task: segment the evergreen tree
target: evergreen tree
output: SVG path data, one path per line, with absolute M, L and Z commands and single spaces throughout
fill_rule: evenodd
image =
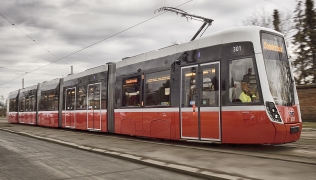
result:
M 298 3 L 296 7 L 294 12 L 295 14 L 294 18 L 295 28 L 297 32 L 293 36 L 293 40 L 292 42 L 296 48 L 294 51 L 295 56 L 296 54 L 296 58 L 293 62 L 294 66 L 298 69 L 296 69 L 297 75 L 295 79 L 296 83 L 299 84 L 304 83 L 305 85 L 308 81 L 307 80 L 308 75 L 306 70 L 308 65 L 307 59 L 306 56 L 306 46 L 307 48 L 306 36 L 304 32 L 304 15 L 302 9 L 302 1 L 298 1 Z
M 280 27 L 280 17 L 279 13 L 277 9 L 274 9 L 273 16 L 273 22 L 274 30 L 275 30 L 279 32 L 281 32 Z
M 316 15 L 314 7 L 314 1 L 312 0 L 306 0 L 305 5 L 305 14 L 304 33 L 305 33 L 307 37 L 306 40 L 309 47 L 306 53 L 307 58 L 309 65 L 307 71 L 308 74 L 312 76 L 312 82 L 315 83 L 316 83 L 316 37 Z

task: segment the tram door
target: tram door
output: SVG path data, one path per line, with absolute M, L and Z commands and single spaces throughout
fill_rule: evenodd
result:
M 21 100 L 20 108 L 20 112 L 25 112 L 25 105 L 26 101 L 24 96 Z M 19 117 L 18 115 L 19 119 L 19 123 L 25 123 L 25 119 L 26 115 L 25 113 L 20 113 Z
M 36 103 L 35 98 L 35 96 L 33 95 L 34 96 L 30 96 L 29 99 L 29 111 L 32 113 L 29 113 L 29 124 L 34 124 L 36 119 L 35 108 L 35 101 Z
M 101 130 L 101 83 L 96 83 L 88 85 L 87 97 L 88 99 L 88 104 L 87 123 L 87 129 L 92 130 Z
M 75 128 L 75 114 L 76 96 L 76 88 L 68 88 L 70 89 L 66 89 L 66 106 L 65 122 L 65 126 L 69 128 Z
M 198 65 L 189 66 L 181 68 L 181 86 L 180 101 L 181 105 L 180 109 L 181 127 L 181 138 L 186 139 L 204 140 L 217 141 L 221 141 L 220 132 L 220 93 L 219 89 L 220 85 L 220 65 L 218 61 L 214 63 L 210 63 Z

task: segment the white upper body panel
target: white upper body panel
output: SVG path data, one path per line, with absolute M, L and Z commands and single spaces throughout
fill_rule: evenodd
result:
M 217 45 L 231 43 L 235 42 L 248 41 L 253 42 L 254 48 L 255 53 L 261 53 L 262 51 L 260 41 L 260 31 L 266 31 L 281 35 L 280 33 L 271 29 L 261 27 L 253 26 L 247 26 L 243 27 L 234 28 L 214 33 L 198 39 L 185 43 L 177 45 L 171 46 L 155 51 L 153 51 L 134 56 L 118 62 L 116 64 L 117 68 L 153 59 L 170 55 L 196 49 Z
M 81 77 L 87 76 L 93 74 L 106 71 L 108 70 L 108 66 L 106 65 L 103 65 L 93 68 L 87 70 L 82 72 L 66 76 L 65 78 L 64 76 L 64 81 L 66 81 L 74 79 Z
M 47 81 L 40 83 L 40 87 L 43 87 L 55 84 L 58 84 L 60 80 L 59 78 L 49 81 Z
M 34 86 L 30 86 L 20 90 L 20 93 L 32 90 L 37 89 L 37 85 L 32 85 Z

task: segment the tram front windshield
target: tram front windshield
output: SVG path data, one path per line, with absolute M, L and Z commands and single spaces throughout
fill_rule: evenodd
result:
M 275 102 L 277 105 L 292 106 L 294 103 L 294 87 L 293 89 L 294 84 L 290 68 L 290 64 L 288 58 L 285 47 L 284 39 L 282 37 L 266 33 L 261 33 L 261 41 L 266 71 L 267 74 L 270 91 L 273 97 Z

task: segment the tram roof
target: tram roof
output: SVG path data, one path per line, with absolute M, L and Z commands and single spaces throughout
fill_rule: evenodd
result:
M 141 54 L 116 62 L 116 66 L 117 68 L 137 63 L 154 59 L 187 51 L 206 47 L 210 46 L 243 41 L 250 41 L 254 43 L 254 46 L 255 53 L 261 53 L 261 47 L 260 43 L 255 43 L 256 42 L 260 42 L 260 36 L 259 32 L 262 31 L 273 32 L 271 33 L 282 35 L 282 34 L 274 30 L 262 27 L 254 26 L 245 26 L 241 27 L 233 28 L 213 33 L 192 41 L 185 43 L 176 45 L 172 45 L 167 47 Z M 69 75 L 64 77 L 64 81 L 66 81 L 82 77 L 101 72 L 108 71 L 108 65 L 102 65 L 78 73 Z M 59 83 L 59 78 L 53 80 L 40 83 L 42 87 L 43 86 Z M 20 90 L 25 91 L 28 89 L 36 89 L 37 85 L 34 85 Z M 9 95 L 16 94 L 20 91 L 18 90 L 9 93 Z
M 61 78 L 57 78 L 49 81 L 45 81 L 41 83 L 40 82 L 40 87 L 43 87 L 55 84 L 58 84 L 60 79 Z
M 37 85 L 34 85 L 27 87 L 20 90 L 20 92 L 23 92 L 31 90 L 37 89 Z
M 64 76 L 64 81 L 66 81 L 74 79 L 81 77 L 87 76 L 93 74 L 106 71 L 108 70 L 108 66 L 106 65 L 100 65 L 102 66 L 98 66 L 90 69 L 85 70 L 85 71 L 74 74 L 69 75 L 65 77 Z
M 260 31 L 266 31 L 281 35 L 282 37 L 282 34 L 274 30 L 262 27 L 254 26 L 246 26 L 242 27 L 233 28 L 213 33 L 200 38 L 183 44 L 175 45 L 141 54 L 128 58 L 126 58 L 116 63 L 117 68 L 132 64 L 133 64 L 149 60 L 154 59 L 187 51 L 206 47 L 216 45 L 224 44 L 228 43 L 245 41 L 249 41 L 253 42 L 254 46 L 255 53 L 261 52 L 260 37 Z
M 17 95 L 19 92 L 19 90 L 15 90 L 15 91 L 10 92 L 8 96 L 9 96 L 9 99 L 11 95 Z

